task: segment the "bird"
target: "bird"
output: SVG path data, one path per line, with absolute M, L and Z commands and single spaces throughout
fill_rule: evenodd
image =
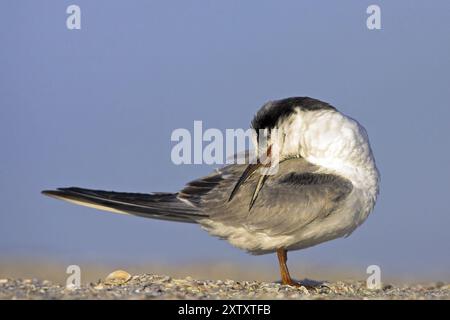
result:
M 215 170 L 210 174 L 190 182 L 178 192 L 132 193 L 96 190 L 74 187 L 69 187 L 41 191 L 45 195 L 77 204 L 97 209 L 149 218 L 197 224 L 211 235 L 226 240 L 232 245 L 253 255 L 277 253 L 282 285 L 295 286 L 304 285 L 291 277 L 287 264 L 287 252 L 308 248 L 327 241 L 348 236 L 365 221 L 374 208 L 379 192 L 380 177 L 366 131 L 356 120 L 342 113 L 329 103 L 309 97 L 291 97 L 266 102 L 257 112 L 251 122 L 256 153 L 269 155 L 277 149 L 276 167 L 258 160 L 251 163 L 234 163 Z M 258 143 L 260 134 L 266 137 L 265 149 Z M 269 174 L 268 166 L 276 168 Z

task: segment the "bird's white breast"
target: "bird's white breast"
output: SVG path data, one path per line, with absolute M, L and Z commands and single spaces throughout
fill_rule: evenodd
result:
M 358 208 L 354 208 L 361 220 L 358 225 L 364 220 L 373 208 L 378 192 L 379 175 L 371 149 L 366 131 L 358 122 L 334 110 L 306 111 L 298 110 L 295 114 L 279 123 L 279 129 L 285 136 L 280 146 L 280 159 L 298 155 L 310 162 L 321 167 L 321 172 L 336 174 L 351 180 L 355 193 L 360 197 Z

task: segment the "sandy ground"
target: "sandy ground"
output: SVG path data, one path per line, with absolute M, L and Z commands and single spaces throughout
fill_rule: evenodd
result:
M 174 279 L 168 276 L 149 274 L 137 275 L 117 272 L 103 280 L 85 285 L 78 288 L 69 288 L 46 280 L 28 279 L 23 280 L 13 279 L 0 279 L 0 299 L 450 299 L 450 285 L 443 283 L 434 283 L 427 285 L 407 285 L 401 286 L 385 285 L 380 289 L 368 289 L 364 281 L 341 281 L 329 283 L 308 283 L 316 285 L 317 288 L 293 287 L 271 282 L 222 280 L 198 280 L 187 277 L 183 279 Z
M 191 265 L 163 265 L 148 264 L 128 266 L 120 265 L 100 265 L 89 263 L 81 264 L 80 289 L 66 289 L 66 281 L 70 275 L 65 272 L 68 264 L 45 261 L 17 260 L 0 260 L 0 299 L 450 299 L 450 283 L 448 277 L 439 277 L 445 281 L 435 281 L 431 279 L 403 278 L 383 276 L 381 289 L 367 289 L 365 270 L 328 268 L 320 268 L 316 266 L 292 266 L 293 275 L 298 275 L 300 269 L 309 279 L 327 279 L 322 281 L 306 281 L 306 283 L 317 285 L 315 289 L 300 287 L 283 286 L 276 282 L 278 274 L 277 266 L 265 267 L 254 265 L 236 265 L 224 263 L 203 263 Z M 126 273 L 115 273 L 108 278 L 108 274 L 117 269 L 125 269 Z

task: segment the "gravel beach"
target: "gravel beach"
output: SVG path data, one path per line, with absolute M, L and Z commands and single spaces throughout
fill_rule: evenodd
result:
M 53 284 L 49 281 L 33 279 L 0 279 L 0 299 L 446 299 L 450 299 L 450 285 L 443 283 L 434 283 L 427 285 L 414 285 L 396 286 L 384 284 L 382 289 L 374 290 L 367 289 L 365 281 L 340 281 L 332 283 L 324 283 L 320 288 L 308 290 L 304 287 L 294 287 L 286 286 L 275 283 L 253 281 L 213 280 L 196 280 L 189 277 L 182 279 L 174 279 L 168 276 L 149 274 L 131 276 L 125 273 L 120 273 L 108 277 L 95 283 L 83 285 L 78 289 L 68 289 L 61 285 Z

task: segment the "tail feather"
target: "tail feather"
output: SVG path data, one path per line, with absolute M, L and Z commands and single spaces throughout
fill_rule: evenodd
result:
M 178 198 L 176 193 L 156 193 L 148 194 L 115 192 L 111 191 L 93 190 L 74 187 L 68 188 L 59 188 L 56 190 L 46 190 L 41 192 L 45 195 L 77 204 L 107 211 L 124 214 L 130 214 L 150 218 L 175 221 L 192 223 L 196 223 L 198 219 L 207 217 L 207 215 L 203 214 L 197 207 Z

